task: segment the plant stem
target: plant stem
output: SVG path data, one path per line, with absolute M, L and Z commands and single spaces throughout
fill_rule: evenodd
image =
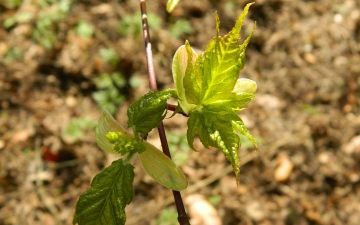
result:
M 142 19 L 142 28 L 145 44 L 146 57 L 148 74 L 149 81 L 149 85 L 151 90 L 157 90 L 157 86 L 155 73 L 154 70 L 151 45 L 149 29 L 147 20 L 146 5 L 146 0 L 140 0 L 140 4 Z
M 167 105 L 167 109 L 174 112 L 175 110 L 176 112 L 177 106 L 176 105 L 168 104 Z M 177 113 L 181 114 L 186 117 L 189 117 L 189 115 L 188 115 L 184 112 L 182 110 L 177 112 Z
M 145 46 L 147 65 L 149 81 L 149 85 L 151 90 L 157 90 L 156 78 L 154 70 L 152 54 L 150 37 L 148 25 L 147 21 L 146 4 L 146 0 L 140 0 L 140 4 L 142 19 L 142 26 L 143 34 L 145 42 Z M 173 194 L 178 214 L 178 221 L 180 225 L 188 225 L 190 224 L 188 219 L 182 199 L 181 195 L 179 191 L 174 191 L 173 189 Z M 161 122 L 158 128 L 159 135 L 163 150 L 164 154 L 171 158 L 171 157 L 163 123 Z

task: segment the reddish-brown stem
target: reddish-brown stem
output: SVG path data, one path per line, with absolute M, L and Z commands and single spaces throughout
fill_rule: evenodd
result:
M 148 25 L 147 21 L 146 4 L 146 0 L 140 0 L 140 6 L 142 18 L 142 26 L 143 34 L 145 42 L 145 46 L 147 65 L 149 81 L 149 85 L 151 90 L 157 90 L 156 78 L 153 65 L 153 61 L 152 54 L 150 37 Z M 182 199 L 179 191 L 174 191 L 173 189 L 173 194 L 176 206 L 178 213 L 178 221 L 180 225 L 188 225 L 190 224 L 188 219 Z M 158 131 L 164 154 L 171 158 L 171 155 L 169 149 L 168 143 L 166 138 L 164 126 L 162 122 L 158 127 Z
M 167 109 L 174 112 L 176 110 L 177 106 L 176 105 L 168 104 L 167 105 Z M 177 112 L 177 113 L 181 114 L 186 117 L 190 117 L 185 113 L 186 112 L 181 111 Z

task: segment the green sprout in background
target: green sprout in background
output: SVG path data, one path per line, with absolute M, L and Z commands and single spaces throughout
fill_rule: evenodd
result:
M 42 0 L 37 2 L 40 6 L 40 10 L 35 13 L 31 12 L 23 11 L 19 11 L 15 13 L 11 16 L 6 19 L 3 23 L 3 27 L 6 29 L 12 28 L 18 24 L 24 24 L 28 23 L 33 25 L 34 27 L 31 35 L 34 40 L 44 47 L 48 49 L 52 49 L 55 43 L 58 39 L 57 34 L 58 25 L 66 16 L 70 12 L 72 0 L 54 0 L 50 1 Z M 6 3 L 11 7 L 17 7 L 20 3 L 15 0 L 6 0 Z
M 103 62 L 108 63 L 110 63 L 115 68 L 119 61 L 117 53 L 114 49 L 110 48 L 102 48 L 100 49 L 99 50 L 99 54 Z
M 141 18 L 140 13 L 136 13 L 128 15 L 127 15 L 123 17 L 119 23 L 118 30 L 119 33 L 121 37 L 127 37 L 131 36 L 135 37 L 139 37 L 141 30 L 141 21 L 137 18 Z M 148 19 L 149 27 L 154 31 L 158 30 L 162 26 L 162 22 L 160 18 L 156 14 L 150 13 L 147 15 Z
M 169 132 L 168 134 L 167 132 L 167 136 L 169 143 L 169 147 L 172 154 L 172 158 L 174 162 L 178 165 L 184 164 L 186 161 L 190 153 L 191 148 L 189 146 L 187 142 L 187 138 L 186 135 L 182 134 L 173 134 Z
M 178 216 L 176 211 L 172 209 L 164 209 L 160 214 L 158 219 L 156 220 L 157 224 L 158 225 L 176 225 L 178 224 L 177 220 L 177 216 Z
M 184 19 L 179 19 L 181 20 L 178 20 L 173 24 L 170 26 L 170 32 L 175 38 L 179 38 L 181 35 L 186 34 L 191 34 L 193 32 L 193 28 L 191 26 L 190 22 Z
M 106 109 L 112 114 L 115 113 L 118 106 L 125 101 L 125 96 L 118 90 L 126 86 L 126 81 L 124 77 L 119 73 L 115 72 L 111 74 L 105 73 L 96 78 L 94 82 L 97 90 L 92 95 L 95 101 L 101 110 Z
M 89 23 L 83 20 L 80 20 L 76 25 L 74 28 L 75 31 L 77 35 L 83 38 L 88 38 L 92 36 L 94 32 L 94 27 Z
M 78 140 L 79 140 L 85 136 L 86 132 L 87 131 L 95 128 L 97 124 L 97 121 L 92 119 L 88 117 L 84 117 L 82 118 L 73 118 L 70 122 L 65 131 L 63 135 L 67 138 L 71 139 L 74 143 L 75 142 Z

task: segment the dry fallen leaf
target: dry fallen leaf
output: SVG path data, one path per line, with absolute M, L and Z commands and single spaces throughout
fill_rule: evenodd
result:
M 251 200 L 246 203 L 246 213 L 252 220 L 256 221 L 260 221 L 264 219 L 267 215 L 267 213 L 264 207 L 259 201 Z
M 278 160 L 279 163 L 274 172 L 274 177 L 276 181 L 281 182 L 286 182 L 289 178 L 293 169 L 294 165 L 286 155 L 280 155 L 277 160 Z
M 352 138 L 349 142 L 350 143 L 347 143 L 343 149 L 344 152 L 350 155 L 357 152 L 360 152 L 360 136 L 356 136 Z
M 196 194 L 194 195 L 190 195 L 185 198 L 185 203 L 188 209 L 188 212 L 191 219 L 190 222 L 193 225 L 221 225 L 222 223 L 220 218 L 216 210 L 213 205 L 212 205 L 206 200 L 204 196 Z

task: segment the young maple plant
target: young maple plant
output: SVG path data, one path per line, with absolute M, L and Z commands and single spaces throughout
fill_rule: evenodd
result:
M 90 189 L 81 195 L 77 204 L 73 224 L 125 224 L 126 220 L 125 207 L 131 202 L 133 195 L 134 168 L 131 164 L 131 159 L 137 155 L 144 169 L 154 180 L 177 193 L 187 188 L 187 180 L 180 168 L 167 156 L 142 138 L 153 129 L 161 125 L 168 109 L 167 99 L 174 98 L 178 100 L 178 106 L 173 111 L 188 116 L 187 140 L 190 147 L 195 150 L 193 143 L 197 136 L 205 148 L 214 147 L 221 150 L 227 159 L 232 165 L 236 178 L 236 182 L 239 182 L 240 174 L 240 166 L 238 151 L 240 144 L 239 134 L 246 136 L 256 147 L 256 142 L 237 113 L 245 107 L 255 96 L 257 85 L 253 80 L 238 77 L 245 63 L 245 51 L 255 28 L 243 43 L 239 45 L 240 33 L 243 22 L 251 4 L 248 4 L 238 19 L 233 29 L 223 37 L 219 36 L 219 28 L 220 22 L 217 14 L 215 14 L 216 28 L 216 35 L 210 42 L 203 53 L 197 55 L 188 42 L 177 50 L 173 58 L 172 71 L 175 85 L 175 89 L 169 89 L 161 91 L 152 90 L 130 105 L 127 112 L 128 118 L 128 127 L 132 129 L 132 133 L 127 132 L 112 116 L 106 109 L 101 113 L 96 131 L 96 142 L 103 151 L 123 156 L 94 177 Z M 179 224 L 189 224 L 187 219 L 182 223 L 180 217 L 187 217 L 183 213 L 179 213 Z

